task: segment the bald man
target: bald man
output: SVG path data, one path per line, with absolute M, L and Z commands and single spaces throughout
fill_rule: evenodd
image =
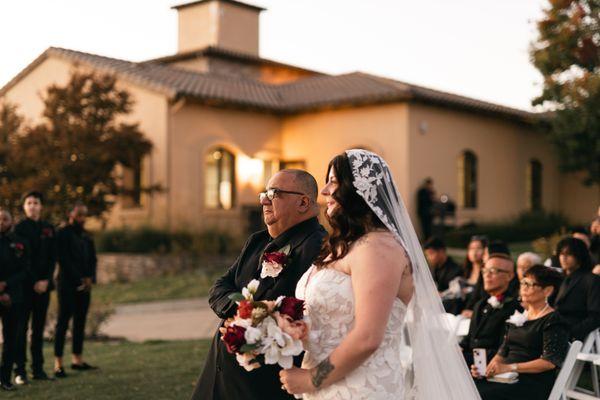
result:
M 260 194 L 259 198 L 263 211 L 263 219 L 268 229 L 253 234 L 247 241 L 239 257 L 224 275 L 216 281 L 209 294 L 209 302 L 212 309 L 223 321 L 233 316 L 237 310 L 237 304 L 228 297 L 232 294 L 240 292 L 253 278 L 260 281 L 254 300 L 274 300 L 281 296 L 294 296 L 296 284 L 317 256 L 326 232 L 316 219 L 319 211 L 316 201 L 318 190 L 315 178 L 303 170 L 282 170 L 271 178 L 265 191 Z M 229 353 L 220 338 L 221 334 L 217 329 L 202 373 L 192 396 L 192 400 L 218 400 L 231 399 L 264 400 L 294 399 L 282 389 L 278 376 L 280 368 L 274 365 L 266 365 L 251 372 L 245 371 L 238 363 L 234 354 Z M 262 266 L 262 259 L 266 252 L 287 252 L 287 261 L 279 271 L 268 270 Z

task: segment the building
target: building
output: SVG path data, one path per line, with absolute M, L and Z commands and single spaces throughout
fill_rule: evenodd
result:
M 259 18 L 262 8 L 232 0 L 199 0 L 173 7 L 179 17 L 179 50 L 173 55 L 137 63 L 59 48 L 49 48 L 0 90 L 0 96 L 19 105 L 21 112 L 34 120 L 43 110 L 39 92 L 52 83 L 65 83 L 74 68 L 117 74 L 119 85 L 131 93 L 136 105 L 128 119 L 137 122 L 155 146 L 138 171 L 125 171 L 130 185 L 160 185 L 166 189 L 163 193 L 121 199 L 109 216 L 109 226 L 150 224 L 158 227 L 203 229 L 214 228 L 240 230 L 256 224 L 260 218 L 257 195 L 274 172 L 285 167 L 306 168 L 323 184 L 328 160 L 345 149 L 363 147 L 381 154 L 388 162 L 412 216 L 416 213 L 415 194 L 424 177 L 433 177 L 437 191 L 457 201 L 457 222 L 509 219 L 523 211 L 540 209 L 563 213 L 573 221 L 586 222 L 598 209 L 596 189 L 583 187 L 574 176 L 561 174 L 551 145 L 534 128 L 536 114 L 358 72 L 334 76 L 261 58 L 259 54 Z

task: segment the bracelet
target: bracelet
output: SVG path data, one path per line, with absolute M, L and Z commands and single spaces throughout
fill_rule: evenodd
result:
M 510 365 L 511 371 L 516 372 L 518 372 L 518 363 L 514 363 Z

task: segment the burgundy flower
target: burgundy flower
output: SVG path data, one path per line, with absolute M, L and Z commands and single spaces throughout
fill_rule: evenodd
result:
M 293 319 L 291 320 L 301 320 L 303 317 L 304 305 L 304 301 L 293 297 L 285 297 L 282 301 L 279 308 L 279 313 L 287 315 Z
M 21 251 L 24 250 L 24 244 L 19 242 L 15 243 L 15 245 L 16 249 Z
M 42 231 L 42 237 L 47 238 L 54 236 L 51 228 L 44 228 Z
M 234 325 L 230 325 L 232 326 L 227 327 L 225 332 L 222 337 L 222 339 L 225 344 L 229 353 L 235 353 L 239 351 L 242 346 L 246 343 L 244 335 L 246 330 L 244 327 Z
M 251 318 L 251 314 L 253 309 L 252 302 L 251 302 L 247 300 L 242 300 L 239 305 L 238 308 L 238 316 L 243 319 Z
M 501 304 L 504 300 L 505 296 L 504 292 L 503 294 L 497 295 L 496 296 L 497 299 Z
M 268 262 L 277 264 L 284 265 L 287 257 L 285 253 L 279 252 L 272 252 L 270 253 L 265 253 L 263 259 Z

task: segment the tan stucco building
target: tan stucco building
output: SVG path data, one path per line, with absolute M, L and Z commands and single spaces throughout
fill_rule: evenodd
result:
M 533 127 L 536 114 L 362 73 L 333 76 L 260 58 L 258 28 L 261 8 L 231 0 L 201 0 L 173 7 L 179 15 L 179 50 L 175 55 L 137 63 L 59 48 L 49 48 L 0 90 L 0 96 L 20 106 L 20 111 L 33 120 L 43 111 L 39 93 L 50 84 L 66 82 L 75 67 L 116 74 L 120 86 L 131 92 L 136 106 L 127 119 L 140 123 L 141 130 L 154 142 L 153 153 L 142 162 L 138 185 L 160 185 L 166 189 L 162 193 L 121 200 L 109 216 L 109 226 L 148 224 L 162 227 L 202 229 L 214 227 L 241 230 L 257 217 L 257 194 L 274 171 L 287 166 L 306 168 L 323 184 L 327 161 L 347 148 L 365 147 L 382 155 L 391 166 L 398 186 L 413 216 L 416 210 L 415 193 L 425 177 L 433 177 L 438 194 L 444 193 L 456 201 L 458 222 L 507 219 L 529 209 L 542 208 L 547 211 L 561 212 L 575 222 L 586 222 L 598 209 L 597 189 L 583 187 L 574 176 L 561 174 L 551 145 Z

